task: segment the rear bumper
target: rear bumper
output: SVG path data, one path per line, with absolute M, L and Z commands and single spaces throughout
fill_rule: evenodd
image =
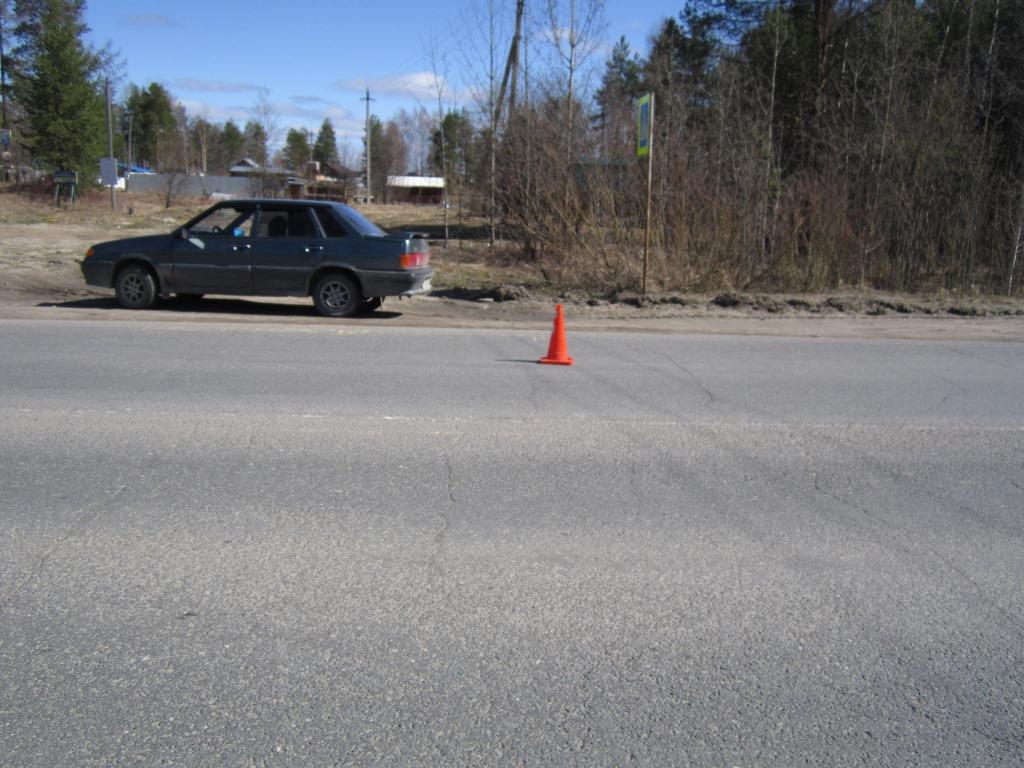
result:
M 428 267 L 419 270 L 378 272 L 372 271 L 359 272 L 359 276 L 364 295 L 368 297 L 401 296 L 409 296 L 430 291 L 429 282 L 434 270 Z

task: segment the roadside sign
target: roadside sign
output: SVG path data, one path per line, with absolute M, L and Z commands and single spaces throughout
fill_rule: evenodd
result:
M 100 158 L 100 172 L 101 184 L 105 186 L 112 186 L 117 184 L 117 162 L 116 158 L 108 157 Z
M 638 127 L 637 150 L 637 156 L 640 157 L 648 156 L 650 152 L 652 121 L 652 93 L 647 93 L 637 101 Z

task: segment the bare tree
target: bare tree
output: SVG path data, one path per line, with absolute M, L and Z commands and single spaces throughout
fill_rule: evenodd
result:
M 190 152 L 191 144 L 188 133 L 188 117 L 184 106 L 176 102 L 173 109 L 174 128 L 163 136 L 161 151 L 162 159 L 163 188 L 165 208 L 170 208 L 180 193 L 187 179 L 190 163 Z
M 279 135 L 278 111 L 271 101 L 269 89 L 263 87 L 258 90 L 256 98 L 250 110 L 251 119 L 261 129 L 267 145 L 271 152 L 277 146 Z M 254 179 L 255 192 L 260 196 L 267 196 L 276 188 L 265 165 L 259 171 Z
M 489 221 L 489 243 L 492 247 L 496 241 L 497 215 L 497 126 L 495 109 L 499 84 L 497 64 L 498 51 L 505 47 L 505 40 L 509 39 L 508 22 L 513 19 L 505 13 L 509 0 L 487 0 L 487 3 L 467 3 L 461 15 L 459 29 L 452 32 L 456 43 L 454 50 L 461 60 L 462 68 L 479 111 L 486 151 L 486 163 L 481 166 L 485 183 L 476 189 L 486 201 L 484 208 Z
M 205 176 L 208 171 L 208 161 L 210 152 L 211 136 L 213 128 L 208 119 L 205 108 L 200 114 L 191 120 L 191 136 L 198 158 L 198 170 Z
M 401 132 L 407 149 L 409 169 L 419 175 L 425 175 L 429 162 L 431 132 L 435 123 L 423 105 L 409 111 L 402 109 L 395 115 L 394 120 Z
M 444 121 L 445 113 L 444 99 L 447 93 L 447 83 L 446 60 L 435 44 L 431 44 L 428 50 L 428 55 L 437 103 L 437 126 L 436 133 L 439 142 L 440 170 L 444 185 L 442 201 L 443 211 L 443 247 L 448 248 L 449 232 L 449 173 Z
M 564 139 L 567 162 L 572 162 L 574 150 L 574 113 L 577 101 L 576 89 L 579 73 L 600 43 L 604 28 L 604 0 L 547 0 L 547 7 L 550 24 L 550 38 L 564 70 L 565 84 L 564 110 Z

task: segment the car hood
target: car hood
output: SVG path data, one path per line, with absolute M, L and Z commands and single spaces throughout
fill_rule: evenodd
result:
M 120 253 L 128 252 L 141 253 L 152 253 L 165 251 L 171 240 L 171 236 L 167 234 L 140 236 L 102 242 L 93 246 L 93 251 L 99 254 L 115 252 Z

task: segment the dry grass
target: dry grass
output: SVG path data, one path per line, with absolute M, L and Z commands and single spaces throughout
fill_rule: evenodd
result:
M 51 193 L 43 189 L 27 191 L 0 187 L 0 223 L 15 224 L 55 224 L 76 227 L 108 227 L 115 229 L 168 231 L 207 207 L 210 202 L 194 198 L 182 198 L 168 209 L 164 207 L 163 196 L 159 193 L 117 193 L 118 210 L 112 211 L 109 190 L 91 190 L 84 192 L 73 207 L 55 207 Z
M 73 267 L 91 244 L 126 236 L 167 232 L 208 207 L 211 201 L 194 198 L 180 198 L 169 208 L 165 208 L 162 194 L 118 193 L 118 211 L 111 210 L 109 191 L 93 190 L 83 195 L 73 208 L 54 207 L 51 194 L 43 190 L 36 191 L 14 190 L 0 187 L 0 225 L 4 226 L 3 243 L 0 247 L 0 268 L 5 272 L 0 284 L 9 286 L 27 284 L 41 274 L 57 279 L 63 271 L 72 270 L 71 283 L 78 279 Z M 452 289 L 484 290 L 503 284 L 520 284 L 539 291 L 547 285 L 539 272 L 519 262 L 517 249 L 507 244 L 497 246 L 493 253 L 485 242 L 467 236 L 485 232 L 486 221 L 479 218 L 465 218 L 462 230 L 451 215 L 448 248 L 443 247 L 443 210 L 437 206 L 373 205 L 358 207 L 362 213 L 385 229 L 392 231 L 427 231 L 431 236 L 432 264 L 435 268 L 434 288 L 442 291 Z
M 0 187 L 0 288 L 21 290 L 32 287 L 60 291 L 82 288 L 77 263 L 91 244 L 120 237 L 166 232 L 210 205 L 209 201 L 186 197 L 165 210 L 161 194 L 118 194 L 119 211 L 111 211 L 108 191 L 90 191 L 71 211 L 54 207 L 48 194 L 25 194 Z M 451 221 L 448 248 L 443 247 L 443 210 L 434 206 L 376 205 L 360 207 L 361 212 L 390 231 L 425 231 L 431 234 L 434 291 L 454 297 L 484 295 L 501 285 L 522 285 L 535 295 L 557 295 L 606 306 L 609 297 L 614 303 L 639 304 L 639 297 L 630 292 L 597 296 L 584 292 L 567 291 L 565 284 L 553 284 L 540 264 L 523 259 L 521 247 L 512 242 L 499 242 L 493 249 L 488 246 L 486 220 L 466 219 L 466 238 L 459 239 L 460 229 Z M 841 290 L 823 293 L 706 293 L 653 292 L 644 306 L 684 311 L 704 307 L 716 312 L 750 312 L 770 314 L 825 313 L 915 315 L 1018 315 L 1024 312 L 1024 302 L 1019 298 L 950 295 L 942 292 L 909 296 L 882 292 Z
M 423 231 L 430 236 L 432 265 L 436 268 L 434 287 L 439 290 L 454 289 L 483 290 L 506 284 L 523 285 L 534 291 L 547 291 L 550 285 L 538 268 L 520 258 L 521 248 L 511 243 L 497 243 L 493 249 L 488 245 L 488 223 L 485 217 L 464 215 L 461 224 L 454 209 L 449 209 L 449 231 L 448 246 L 444 247 L 444 211 L 440 206 L 394 205 L 374 204 L 356 206 L 360 212 L 386 230 L 395 231 Z

